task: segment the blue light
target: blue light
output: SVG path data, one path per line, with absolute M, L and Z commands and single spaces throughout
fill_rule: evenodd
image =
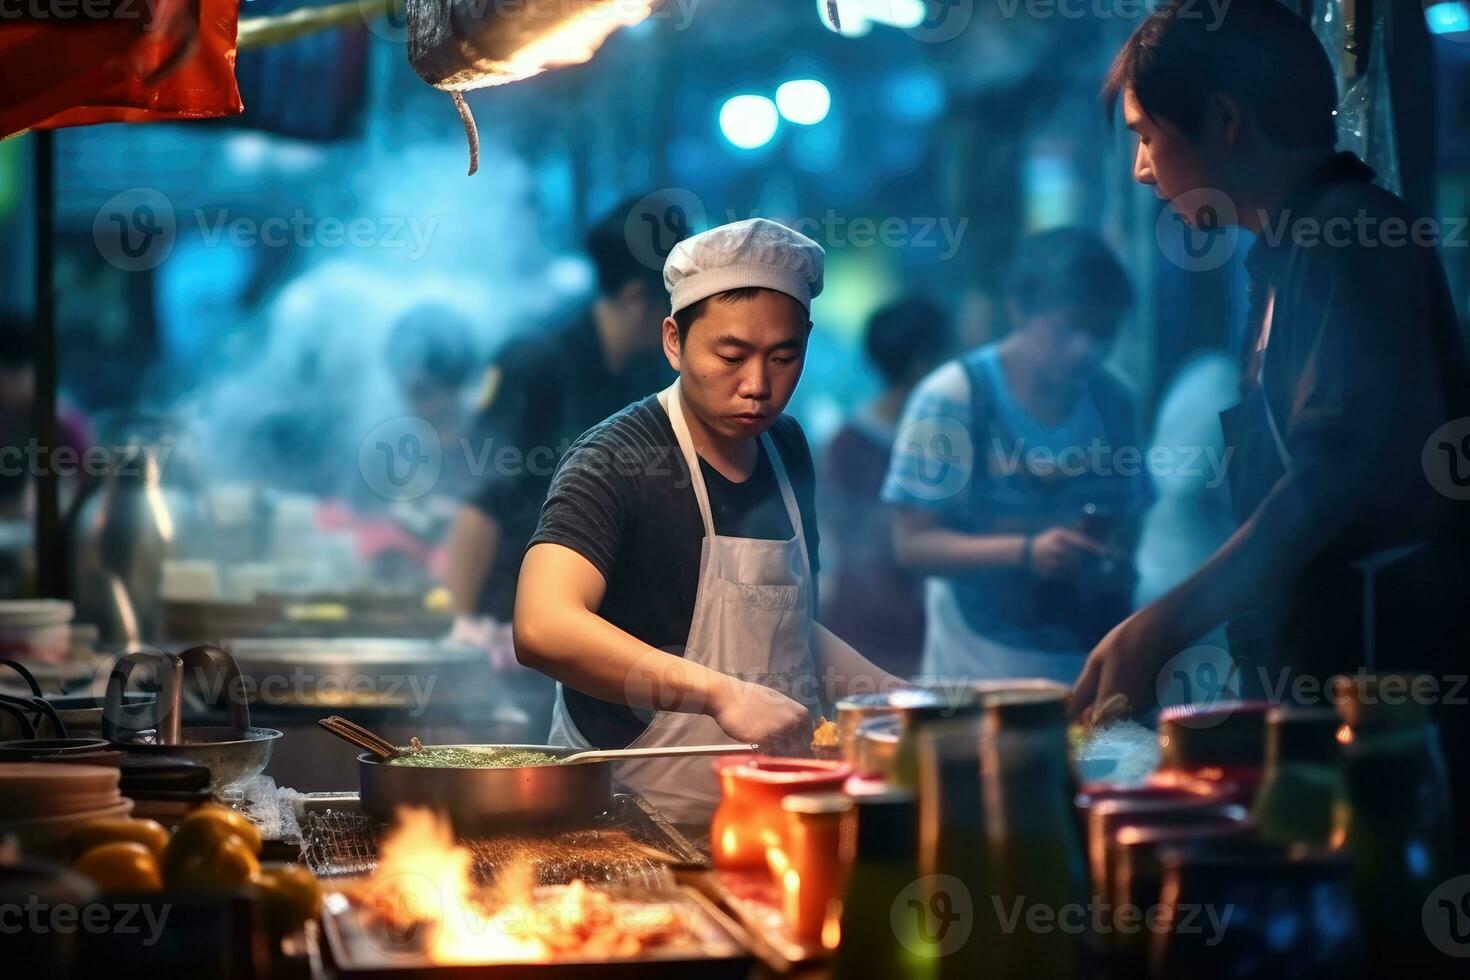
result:
M 897 116 L 918 123 L 929 123 L 941 115 L 945 107 L 946 95 L 943 84 L 935 73 L 925 68 L 915 67 L 894 76 L 885 89 L 885 101 L 890 111 Z
M 1429 29 L 1434 34 L 1444 36 L 1470 32 L 1470 8 L 1458 0 L 1451 2 L 1438 2 L 1426 8 L 1425 14 Z
M 756 149 L 765 145 L 773 139 L 779 123 L 779 115 L 776 105 L 767 97 L 756 95 L 741 95 L 730 98 L 721 108 L 719 119 L 722 132 L 729 142 L 741 149 Z
M 789 121 L 801 125 L 816 125 L 828 116 L 831 106 L 831 93 L 822 82 L 812 79 L 800 79 L 786 82 L 777 89 L 775 101 L 781 115 Z

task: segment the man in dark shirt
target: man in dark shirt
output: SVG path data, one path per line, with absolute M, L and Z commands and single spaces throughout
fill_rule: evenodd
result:
M 812 456 L 799 426 L 782 413 L 801 374 L 811 324 L 808 307 L 822 285 L 823 253 L 818 244 L 772 221 L 753 219 L 713 229 L 676 246 L 664 268 L 673 306 L 663 330 L 665 355 L 680 377 L 674 385 L 610 418 L 581 437 L 559 469 L 522 567 L 513 626 L 519 660 L 558 679 L 561 692 L 552 728 L 552 743 L 605 748 L 744 743 L 775 750 L 810 744 L 814 711 L 823 700 L 896 682 L 814 621 L 817 549 Z M 679 823 L 707 819 L 719 794 L 709 760 L 684 758 L 619 763 L 618 777 Z
M 1171 656 L 1225 620 L 1245 692 L 1281 698 L 1292 676 L 1421 669 L 1445 679 L 1465 672 L 1462 618 L 1467 597 L 1465 517 L 1440 449 L 1461 450 L 1454 426 L 1467 424 L 1470 371 L 1435 246 L 1401 200 L 1371 183 L 1374 174 L 1353 155 L 1335 153 L 1336 84 L 1329 60 L 1307 24 L 1270 0 L 1237 0 L 1213 31 L 1169 3 L 1140 29 L 1119 56 L 1107 87 L 1141 140 L 1134 172 L 1196 228 L 1217 223 L 1229 234 L 1238 225 L 1260 236 L 1248 260 L 1252 289 L 1252 318 L 1242 403 L 1221 418 L 1233 456 L 1228 474 L 1240 529 L 1194 576 L 1120 625 L 1094 649 L 1073 697 L 1080 714 L 1122 693 L 1139 709 L 1151 704 L 1161 668 Z M 1437 707 L 1459 791 L 1470 785 L 1465 708 L 1447 701 Z M 1462 839 L 1470 809 L 1460 800 Z
M 667 209 L 647 197 L 618 204 L 591 230 L 585 248 L 597 271 L 598 294 L 590 307 L 563 328 L 511 340 L 489 370 L 483 404 L 469 441 L 472 466 L 484 467 L 459 510 L 449 539 L 447 584 L 453 596 L 461 639 L 480 636 L 504 664 L 514 662 L 509 644 L 495 642 L 499 624 L 508 624 L 514 608 L 515 585 L 526 543 L 530 538 L 559 458 L 583 430 L 672 378 L 658 345 L 663 302 L 662 260 L 685 231 L 676 221 L 655 226 L 640 220 L 640 213 L 664 215 Z

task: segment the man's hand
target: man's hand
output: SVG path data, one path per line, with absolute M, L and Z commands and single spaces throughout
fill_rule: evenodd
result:
M 1045 579 L 1065 580 L 1074 577 L 1081 568 L 1085 558 L 1090 555 L 1104 556 L 1109 552 L 1105 545 L 1072 528 L 1055 527 L 1033 537 L 1030 551 L 1029 570 L 1039 577 Z
M 763 749 L 779 754 L 810 745 L 813 732 L 812 718 L 807 709 L 787 696 L 766 687 L 731 678 L 712 694 L 709 714 L 729 737 L 737 741 L 760 745 Z
M 1134 614 L 1112 630 L 1092 651 L 1071 696 L 1069 711 L 1074 719 L 1087 725 L 1097 721 L 1094 709 L 1102 708 L 1117 695 L 1122 695 L 1136 712 L 1146 710 L 1156 702 L 1158 674 L 1169 657 L 1176 652 L 1163 627 L 1163 619 L 1154 606 L 1149 606 Z

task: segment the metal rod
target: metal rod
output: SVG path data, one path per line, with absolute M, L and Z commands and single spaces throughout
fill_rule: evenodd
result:
M 48 129 L 32 132 L 35 215 L 35 294 L 36 352 L 35 363 L 36 383 L 33 424 L 43 463 L 36 475 L 36 512 L 35 545 L 37 560 L 37 593 L 43 597 L 64 598 L 67 592 L 62 541 L 58 477 L 53 456 L 58 440 L 57 409 L 59 370 L 55 300 L 55 267 L 54 263 L 55 219 L 54 133 Z

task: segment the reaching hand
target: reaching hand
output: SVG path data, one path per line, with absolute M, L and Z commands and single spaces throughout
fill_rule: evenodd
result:
M 1131 706 L 1134 711 L 1147 710 L 1156 701 L 1158 672 L 1174 651 L 1169 643 L 1160 637 L 1149 614 L 1150 606 L 1130 617 L 1116 627 L 1092 650 L 1072 694 L 1069 709 L 1073 718 L 1085 724 L 1093 724 L 1112 719 L 1103 716 L 1116 714 L 1119 705 Z
M 811 714 L 800 704 L 777 691 L 751 683 L 732 679 L 717 701 L 711 715 L 725 734 L 736 741 L 758 744 L 765 750 L 779 753 L 790 750 L 794 746 L 809 746 L 813 730 Z
M 1105 545 L 1072 528 L 1055 527 L 1034 537 L 1031 544 L 1029 566 L 1031 572 L 1044 579 L 1069 579 L 1075 576 L 1081 568 L 1085 558 L 1090 555 L 1105 555 L 1109 553 Z

